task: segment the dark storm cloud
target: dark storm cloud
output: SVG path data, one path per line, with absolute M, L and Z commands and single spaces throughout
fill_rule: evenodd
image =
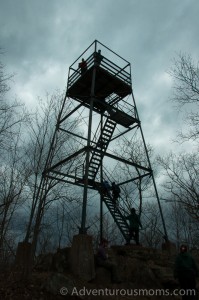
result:
M 197 60 L 198 54 L 199 2 L 195 0 L 170 0 L 166 1 L 160 0 L 70 0 L 36 0 L 32 1 L 24 0 L 0 0 L 0 45 L 6 52 L 3 58 L 8 70 L 16 74 L 13 90 L 22 100 L 30 105 L 34 102 L 37 96 L 42 96 L 46 92 L 53 92 L 56 88 L 65 89 L 69 64 L 70 65 L 96 38 L 132 63 L 133 86 L 136 100 L 145 135 L 147 141 L 155 144 L 160 150 L 171 147 L 170 139 L 174 136 L 176 128 L 180 126 L 176 120 L 176 113 L 168 99 L 171 95 L 172 82 L 166 72 L 171 65 L 171 61 L 177 51 L 190 53 Z

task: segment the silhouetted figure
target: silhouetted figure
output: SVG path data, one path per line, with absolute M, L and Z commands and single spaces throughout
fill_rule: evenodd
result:
M 101 54 L 101 50 L 98 50 L 98 52 L 95 52 L 94 55 L 94 62 L 95 66 L 99 66 L 100 65 L 103 58 L 103 56 Z
M 79 64 L 79 68 L 81 69 L 81 75 L 83 75 L 87 70 L 87 63 L 84 59 L 83 57 L 82 60 Z
M 106 180 L 104 181 L 103 182 L 103 191 L 104 195 L 106 195 L 110 196 L 110 193 L 111 187 L 108 181 Z
M 180 252 L 176 258 L 174 269 L 174 277 L 179 280 L 180 288 L 182 289 L 186 292 L 187 290 L 187 295 L 182 296 L 182 300 L 187 300 L 198 299 L 197 297 L 196 284 L 196 278 L 198 275 L 198 268 L 195 261 L 189 252 L 186 245 L 181 245 L 180 248 Z M 193 292 L 196 295 L 192 295 L 188 294 L 188 290 L 193 290 Z
M 103 238 L 100 243 L 99 246 L 97 253 L 97 265 L 100 266 L 101 266 L 109 270 L 110 270 L 111 274 L 111 279 L 113 283 L 120 283 L 117 267 L 116 263 L 115 263 L 109 259 L 108 254 L 107 247 L 108 249 L 108 242 L 107 240 Z
M 121 189 L 120 191 L 120 187 L 116 184 L 114 183 L 116 182 L 112 182 L 112 194 L 114 205 L 117 206 L 117 202 L 120 195 Z
M 142 229 L 142 224 L 141 224 L 139 215 L 136 214 L 136 212 L 135 208 L 132 208 L 131 210 L 131 214 L 127 216 L 126 217 L 127 220 L 129 220 L 130 231 L 129 232 L 129 236 L 126 244 L 130 244 L 130 241 L 132 238 L 133 237 L 137 245 L 139 245 L 139 228 L 140 226 Z

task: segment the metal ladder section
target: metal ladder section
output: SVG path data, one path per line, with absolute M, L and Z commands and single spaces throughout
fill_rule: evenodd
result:
M 107 194 L 105 196 L 101 188 L 100 190 L 98 190 L 101 195 L 102 193 L 102 197 L 103 201 L 106 205 L 109 211 L 117 225 L 121 233 L 126 241 L 127 241 L 129 236 L 129 232 L 130 228 L 128 223 L 121 211 L 121 209 L 116 205 L 115 207 L 112 196 Z
M 109 118 L 107 118 L 104 125 L 102 129 L 102 131 L 99 137 L 95 147 L 92 153 L 89 164 L 88 173 L 88 179 L 90 180 L 94 180 L 96 176 L 98 171 L 101 164 L 107 148 L 111 139 L 117 123 Z M 97 151 L 94 150 L 99 150 L 99 152 Z

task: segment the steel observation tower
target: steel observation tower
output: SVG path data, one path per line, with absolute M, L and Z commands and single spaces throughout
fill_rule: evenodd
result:
M 77 59 L 69 68 L 67 87 L 65 97 L 58 117 L 53 139 L 50 147 L 45 169 L 43 173 L 45 180 L 49 178 L 68 183 L 82 188 L 82 215 L 79 230 L 82 234 L 87 233 L 87 216 L 88 196 L 91 190 L 96 190 L 98 194 L 98 198 L 100 221 L 100 233 L 102 238 L 103 232 L 103 211 L 106 209 L 113 218 L 125 240 L 127 240 L 129 231 L 129 226 L 125 218 L 125 215 L 129 209 L 129 203 L 126 199 L 126 192 L 132 193 L 132 205 L 137 209 L 141 211 L 142 204 L 147 185 L 150 183 L 154 191 L 154 197 L 157 201 L 163 226 L 163 233 L 167 239 L 167 233 L 161 207 L 151 166 L 148 152 L 143 133 L 133 93 L 131 77 L 131 67 L 130 63 L 100 42 L 95 40 Z M 66 156 L 54 161 L 53 157 L 56 142 L 62 132 L 73 137 L 79 146 L 72 152 L 67 153 Z M 103 186 L 104 180 L 117 183 L 121 190 L 118 206 L 113 205 L 112 193 L 104 193 Z M 118 142 L 122 139 L 128 143 L 133 143 L 133 152 L 126 155 L 121 155 L 116 151 Z M 82 134 L 74 130 L 74 127 L 65 127 L 64 124 L 68 124 L 71 118 L 78 120 L 83 132 Z M 67 111 L 64 109 L 69 99 L 73 105 Z M 139 152 L 136 147 L 139 143 L 139 149 Z

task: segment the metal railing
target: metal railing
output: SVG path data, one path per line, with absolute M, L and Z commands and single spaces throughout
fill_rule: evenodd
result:
M 125 70 L 128 66 L 129 68 L 129 64 L 128 63 L 125 67 L 121 68 L 117 65 L 111 61 L 106 58 L 107 57 L 102 56 L 102 59 L 99 65 L 100 67 L 101 68 L 108 72 L 115 77 L 126 83 L 127 85 L 131 86 L 131 77 L 130 73 Z M 70 71 L 71 75 L 69 76 L 68 83 L 68 88 L 69 88 L 82 76 L 81 73 L 81 69 L 79 68 L 75 69 L 72 67 L 70 67 Z M 94 66 L 96 61 L 95 60 L 96 54 L 95 52 L 92 54 L 85 60 L 87 65 L 87 70 L 85 73 L 91 68 Z

